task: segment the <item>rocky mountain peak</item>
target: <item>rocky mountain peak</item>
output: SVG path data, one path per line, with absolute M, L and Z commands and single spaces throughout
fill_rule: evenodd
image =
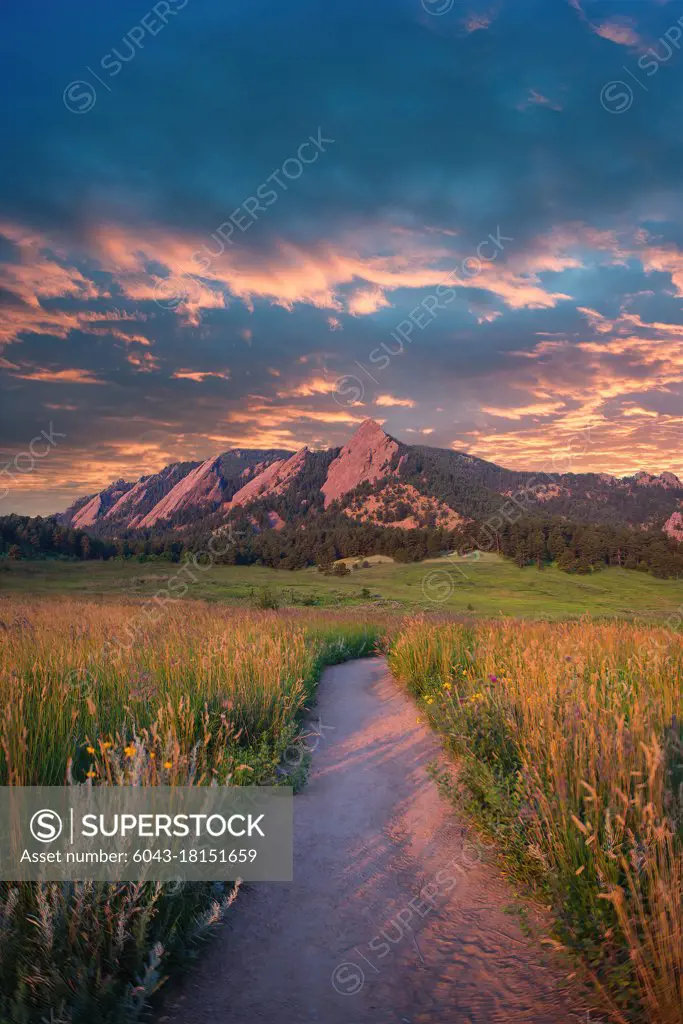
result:
M 326 508 L 335 500 L 364 482 L 372 482 L 388 474 L 393 457 L 399 450 L 399 444 L 384 431 L 378 422 L 372 419 L 365 419 L 330 465 L 326 480 L 321 489 L 324 495 L 324 504 Z

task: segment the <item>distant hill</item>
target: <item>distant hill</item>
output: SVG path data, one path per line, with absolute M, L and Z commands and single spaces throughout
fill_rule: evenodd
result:
M 544 474 L 510 470 L 459 451 L 404 444 L 388 435 L 375 420 L 365 420 L 343 447 L 323 450 L 232 449 L 202 462 L 175 463 L 134 482 L 118 480 L 96 494 L 81 498 L 57 518 L 64 525 L 111 537 L 129 531 L 179 530 L 204 520 L 214 529 L 237 515 L 248 515 L 261 530 L 306 522 L 328 510 L 361 522 L 407 529 L 439 526 L 449 529 L 470 521 L 494 521 L 501 511 L 557 516 L 581 522 L 664 530 L 677 540 L 683 532 L 683 484 L 672 472 L 654 476 L 644 472 L 620 479 L 606 474 Z

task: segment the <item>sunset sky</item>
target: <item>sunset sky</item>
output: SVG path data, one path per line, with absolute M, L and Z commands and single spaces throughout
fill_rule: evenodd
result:
M 4 104 L 0 177 L 0 463 L 0 512 L 49 513 L 119 477 L 131 480 L 178 459 L 202 459 L 234 446 L 287 448 L 341 444 L 370 415 L 401 441 L 461 449 L 514 468 L 536 470 L 570 447 L 573 470 L 683 472 L 683 32 L 680 5 L 664 0 L 342 0 L 117 0 L 116 4 L 24 0 L 5 9 L 0 58 Z M 39 459 L 24 455 L 42 430 L 55 441 Z

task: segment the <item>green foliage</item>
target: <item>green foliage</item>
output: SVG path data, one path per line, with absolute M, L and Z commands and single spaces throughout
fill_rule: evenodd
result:
M 98 600 L 105 595 L 125 595 L 150 607 L 156 595 L 168 595 L 178 574 L 190 581 L 185 596 L 192 599 L 252 606 L 254 594 L 266 586 L 276 591 L 281 607 L 306 603 L 327 608 L 367 601 L 360 592 L 364 583 L 374 598 L 389 600 L 401 609 L 463 614 L 476 610 L 478 616 L 510 615 L 520 617 L 616 616 L 654 621 L 669 618 L 675 628 L 683 616 L 683 580 L 653 578 L 651 574 L 611 567 L 589 576 L 563 572 L 549 564 L 541 573 L 533 568 L 518 569 L 513 560 L 486 553 L 475 560 L 440 558 L 429 562 L 400 564 L 388 559 L 373 559 L 372 568 L 343 577 L 321 574 L 313 567 L 288 573 L 257 565 L 215 565 L 208 571 L 190 576 L 183 562 L 176 565 L 164 559 L 151 559 L 144 565 L 129 559 L 101 561 L 0 561 L 3 594 L 76 594 Z M 443 600 L 430 601 L 429 579 L 434 572 L 438 579 L 451 577 L 454 585 L 443 592 Z M 0 607 L 0 621 L 5 617 Z
M 263 587 L 254 600 L 254 606 L 260 610 L 277 610 L 279 607 L 279 601 L 274 591 L 268 587 Z
M 502 554 L 513 559 L 521 567 L 534 564 L 540 567 L 553 561 L 563 571 L 586 575 L 610 565 L 649 572 L 660 578 L 683 578 L 683 546 L 659 530 L 650 531 L 592 523 L 577 523 L 555 518 L 542 519 L 526 516 L 511 522 L 507 521 L 500 527 L 497 537 L 498 548 Z

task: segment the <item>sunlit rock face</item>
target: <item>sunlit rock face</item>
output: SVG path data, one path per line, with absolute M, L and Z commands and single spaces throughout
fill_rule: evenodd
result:
M 399 450 L 399 444 L 385 433 L 377 422 L 368 418 L 361 425 L 330 465 L 327 478 L 321 489 L 325 497 L 325 507 L 366 481 L 371 483 L 389 473 L 392 459 Z

